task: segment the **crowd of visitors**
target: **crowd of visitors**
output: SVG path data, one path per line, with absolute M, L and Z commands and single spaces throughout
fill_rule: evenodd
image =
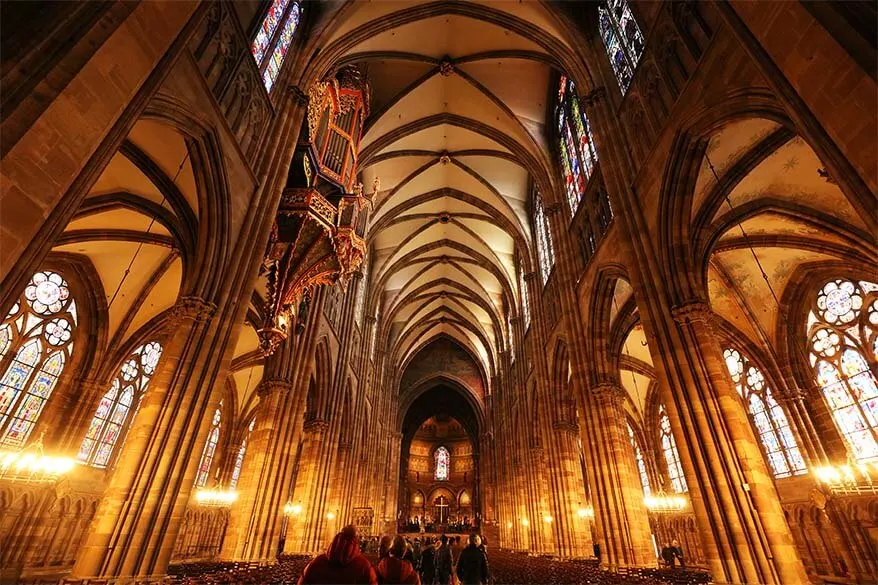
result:
M 378 563 L 373 567 L 362 553 L 369 548 L 360 544 L 355 526 L 348 526 L 335 536 L 327 552 L 315 557 L 305 568 L 298 585 L 361 584 L 369 585 L 386 584 L 415 585 L 487 585 L 490 580 L 486 543 L 477 533 L 469 534 L 467 545 L 459 554 L 456 560 L 452 547 L 455 542 L 460 543 L 460 536 L 455 540 L 443 534 L 435 541 L 430 537 L 416 538 L 412 541 L 400 535 L 382 537 L 378 543 Z

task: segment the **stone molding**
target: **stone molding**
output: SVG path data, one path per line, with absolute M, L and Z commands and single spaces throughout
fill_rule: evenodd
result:
M 602 383 L 591 387 L 591 393 L 599 403 L 616 404 L 621 405 L 627 395 L 626 391 L 618 385 L 613 383 Z
M 322 434 L 326 432 L 329 427 L 329 423 L 322 419 L 313 419 L 309 421 L 306 421 L 303 426 L 303 431 L 310 434 Z
M 529 271 L 523 275 L 524 280 L 527 282 L 533 281 L 535 279 L 536 275 L 536 271 Z
M 189 320 L 196 322 L 208 322 L 215 314 L 217 310 L 217 305 L 213 303 L 196 296 L 185 296 L 180 298 L 177 302 L 171 309 L 165 323 L 165 328 L 170 330 L 180 326 L 184 321 Z
M 581 98 L 583 103 L 587 107 L 593 107 L 602 102 L 605 101 L 607 93 L 605 87 L 597 87 Z
M 352 442 L 350 441 L 346 441 L 344 442 L 340 442 L 338 446 L 338 450 L 341 451 L 351 451 L 352 449 Z
M 288 86 L 288 91 L 293 97 L 297 105 L 303 106 L 307 105 L 309 100 L 308 93 L 302 89 L 297 85 L 292 84 Z
M 579 425 L 570 421 L 566 421 L 561 420 L 553 422 L 552 429 L 560 431 L 569 433 L 578 436 L 580 430 Z
M 700 300 L 692 300 L 676 306 L 671 309 L 671 313 L 674 320 L 680 324 L 685 324 L 701 322 L 707 325 L 712 326 L 714 319 L 714 314 L 708 303 Z
M 291 391 L 293 387 L 292 382 L 281 379 L 268 379 L 262 381 L 258 386 L 256 390 L 257 394 L 260 398 L 264 398 L 275 391 Z

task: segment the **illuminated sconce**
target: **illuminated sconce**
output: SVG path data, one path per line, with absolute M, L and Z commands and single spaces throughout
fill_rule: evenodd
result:
M 529 520 L 526 518 L 522 518 L 521 520 L 521 524 L 526 527 L 527 526 L 529 526 Z
M 55 481 L 61 476 L 72 470 L 76 463 L 72 458 L 47 456 L 40 453 L 4 451 L 0 451 L 0 477 L 12 481 L 43 482 Z
M 585 519 L 585 518 L 594 519 L 594 511 L 593 507 L 589 506 L 587 507 L 582 507 L 578 509 L 577 513 L 579 517 Z
M 332 520 L 335 518 L 335 514 L 333 512 L 329 512 L 325 515 L 328 520 Z
M 195 494 L 195 498 L 198 505 L 213 507 L 230 507 L 238 498 L 238 492 L 234 490 L 214 490 L 198 489 Z
M 299 516 L 302 510 L 302 506 L 298 504 L 293 504 L 289 502 L 284 505 L 283 511 L 285 516 Z
M 543 521 L 547 524 L 549 524 L 553 522 L 553 518 L 551 515 L 547 514 L 545 514 L 543 518 Z
M 644 503 L 649 511 L 659 513 L 672 513 L 679 512 L 686 508 L 688 502 L 685 497 L 678 495 L 667 496 L 664 492 L 660 492 L 655 496 L 648 496 L 644 497 Z
M 507 523 L 507 528 L 510 529 L 512 529 L 513 525 L 512 521 Z
M 878 465 L 864 463 L 852 462 L 846 465 L 814 467 L 811 471 L 818 483 L 829 492 L 840 494 L 873 494 L 878 493 Z

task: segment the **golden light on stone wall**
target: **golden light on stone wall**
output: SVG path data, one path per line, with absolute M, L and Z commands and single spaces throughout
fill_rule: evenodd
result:
M 289 516 L 299 516 L 302 511 L 302 506 L 299 504 L 295 504 L 288 502 L 283 509 L 284 515 Z
M 852 463 L 847 465 L 814 467 L 810 471 L 820 485 L 831 492 L 845 494 L 878 493 L 878 464 L 860 463 Z
M 672 495 L 670 496 L 660 493 L 656 496 L 648 496 L 644 498 L 644 503 L 648 510 L 654 512 L 678 512 L 683 510 L 687 506 L 688 501 L 684 496 L 678 495 Z
M 218 507 L 227 507 L 232 505 L 238 498 L 238 492 L 234 490 L 220 490 L 198 489 L 195 494 L 196 503 L 201 506 Z
M 56 457 L 33 453 L 6 451 L 0 451 L 0 478 L 15 481 L 42 482 L 54 481 L 72 470 L 76 463 L 73 459 L 65 457 Z

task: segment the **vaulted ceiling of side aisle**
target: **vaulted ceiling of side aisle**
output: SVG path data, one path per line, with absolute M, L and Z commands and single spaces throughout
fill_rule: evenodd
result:
M 430 339 L 440 334 L 450 335 L 481 360 L 486 372 L 491 372 L 506 339 L 507 304 L 518 299 L 516 255 L 531 239 L 527 208 L 531 182 L 526 160 L 548 168 L 549 155 L 544 132 L 551 73 L 548 49 L 504 27 L 457 14 L 439 14 L 369 35 L 345 54 L 344 63 L 359 63 L 368 73 L 372 88 L 371 110 L 361 145 L 360 166 L 367 191 L 377 176 L 381 182 L 370 227 L 372 309 L 379 309 L 384 344 L 396 363 L 401 363 Z M 334 40 L 343 39 L 418 3 L 375 2 L 363 5 L 334 33 Z M 538 3 L 487 3 L 483 6 L 558 36 Z

